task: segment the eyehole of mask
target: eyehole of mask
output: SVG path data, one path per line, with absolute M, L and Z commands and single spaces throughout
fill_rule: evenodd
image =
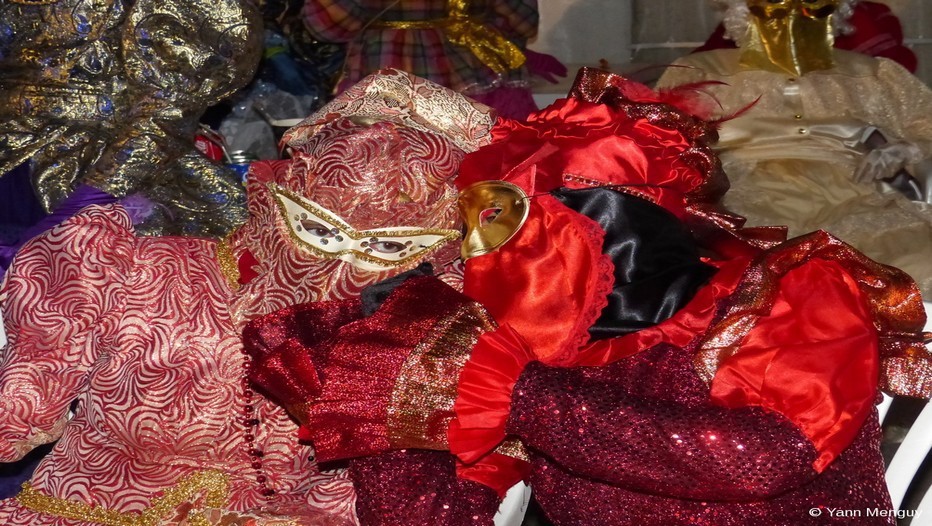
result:
M 479 218 L 481 226 L 487 226 L 495 222 L 495 221 L 502 212 L 502 207 L 496 207 L 494 208 L 488 208 L 481 211 L 479 215 Z
M 312 235 L 323 238 L 329 238 L 335 235 L 324 225 L 312 220 L 301 220 L 300 223 L 302 228 L 307 232 Z
M 385 254 L 392 254 L 400 252 L 405 249 L 405 245 L 401 243 L 392 241 L 379 241 L 374 243 L 370 243 L 369 246 L 371 248 L 375 251 Z

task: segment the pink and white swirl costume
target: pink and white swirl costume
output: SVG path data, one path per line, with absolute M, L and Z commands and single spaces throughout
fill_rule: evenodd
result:
M 449 90 L 393 70 L 365 80 L 285 135 L 294 159 L 254 165 L 248 185 L 250 219 L 221 244 L 207 239 L 135 236 L 130 217 L 120 205 L 90 207 L 24 246 L 0 289 L 0 303 L 10 344 L 0 354 L 0 461 L 16 460 L 36 445 L 62 437 L 17 498 L 0 502 L 0 523 L 25 525 L 286 524 L 309 525 L 356 524 L 353 487 L 343 472 L 317 469 L 311 448 L 297 442 L 297 427 L 280 408 L 247 388 L 239 332 L 245 321 L 299 301 L 353 298 L 363 287 L 427 262 L 444 264 L 458 255 L 458 224 L 452 179 L 464 154 L 484 143 L 495 116 Z M 326 248 L 345 236 L 374 249 Z M 336 228 L 318 232 L 312 219 Z M 295 206 L 304 207 L 312 217 L 290 213 Z

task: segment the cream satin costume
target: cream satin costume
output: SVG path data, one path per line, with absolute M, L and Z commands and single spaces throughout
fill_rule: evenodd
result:
M 837 235 L 875 260 L 901 268 L 914 276 L 926 296 L 932 294 L 932 206 L 881 190 L 876 183 L 857 183 L 852 177 L 867 149 L 861 145 L 861 138 L 876 126 L 889 141 L 902 140 L 917 146 L 925 159 L 932 155 L 932 91 L 895 62 L 839 50 L 835 51 L 835 67 L 799 75 L 741 67 L 741 49 L 702 52 L 679 59 L 658 82 L 661 87 L 704 81 L 722 81 L 728 85 L 707 87 L 723 107 L 722 114 L 731 115 L 753 103 L 749 110 L 722 124 L 717 148 L 732 186 L 723 201 L 728 208 L 748 218 L 748 225 L 788 225 L 791 237 L 821 228 Z

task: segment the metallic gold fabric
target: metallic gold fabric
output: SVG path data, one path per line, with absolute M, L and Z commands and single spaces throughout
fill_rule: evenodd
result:
M 249 81 L 259 59 L 260 19 L 251 4 L 240 0 L 209 2 L 182 0 L 69 0 L 39 4 L 0 0 L 0 30 L 5 38 L 0 53 L 0 175 L 25 161 L 32 161 L 33 185 L 44 207 L 50 211 L 83 182 L 119 197 L 140 193 L 156 204 L 151 215 L 137 228 L 144 235 L 179 234 L 221 237 L 246 218 L 244 193 L 235 174 L 197 154 L 192 144 L 198 118 L 204 109 Z
M 469 14 L 469 0 L 449 0 L 448 17 L 443 19 L 414 21 L 387 21 L 376 23 L 377 27 L 401 29 L 443 28 L 447 38 L 451 43 L 467 48 L 485 65 L 499 74 L 518 68 L 525 63 L 525 56 L 519 48 L 508 40 L 498 31 L 475 16 Z
M 23 506 L 50 516 L 82 521 L 109 526 L 155 526 L 181 504 L 201 493 L 205 493 L 205 506 L 213 508 L 219 508 L 227 503 L 229 493 L 228 480 L 224 474 L 216 471 L 204 471 L 185 478 L 174 486 L 165 490 L 162 497 L 152 501 L 152 505 L 140 514 L 123 513 L 95 506 L 82 502 L 62 499 L 45 495 L 32 488 L 29 483 L 24 484 L 23 490 L 15 499 Z M 206 526 L 210 523 L 204 516 L 196 514 L 187 518 L 190 526 Z
M 828 69 L 834 67 L 833 54 L 834 37 L 830 17 L 839 4 L 839 0 L 780 0 L 748 0 L 748 7 L 753 15 L 748 29 L 750 33 L 743 47 L 742 64 L 750 68 L 784 72 L 799 75 L 812 71 Z
M 470 303 L 460 308 L 455 314 L 439 322 L 432 332 L 407 358 L 398 376 L 388 407 L 387 425 L 390 443 L 425 449 L 447 449 L 447 424 L 453 416 L 453 405 L 457 397 L 457 378 L 473 347 L 482 333 L 494 330 L 496 325 L 485 310 L 476 303 Z
M 230 244 L 230 235 L 217 244 L 217 258 L 220 269 L 231 289 L 235 291 L 239 288 L 239 284 L 240 272 Z

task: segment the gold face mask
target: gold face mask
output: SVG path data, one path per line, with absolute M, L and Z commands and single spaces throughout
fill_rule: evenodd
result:
M 521 228 L 527 219 L 529 211 L 527 195 L 521 188 L 503 181 L 483 181 L 471 185 L 461 191 L 458 201 L 459 210 L 466 226 L 466 232 L 461 251 L 464 260 L 491 252 L 508 242 Z
M 741 56 L 741 65 L 750 68 L 783 72 L 800 76 L 810 71 L 829 69 L 834 66 L 833 53 L 834 38 L 832 33 L 831 18 L 841 0 L 746 0 L 752 16 L 749 26 L 749 34 Z

